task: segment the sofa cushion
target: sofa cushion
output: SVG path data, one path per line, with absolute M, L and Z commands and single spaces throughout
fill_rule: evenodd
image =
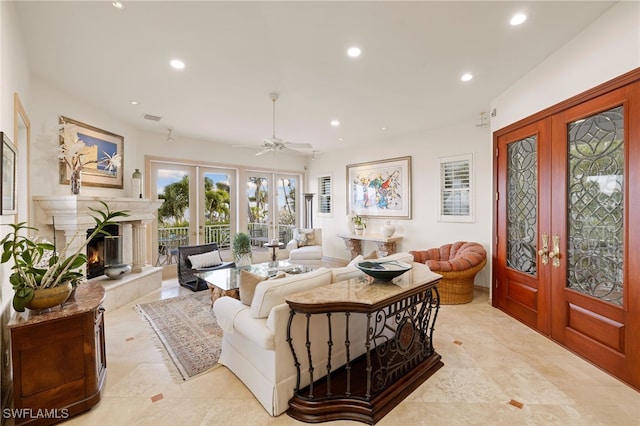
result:
M 289 276 L 281 279 L 262 281 L 257 285 L 251 306 L 251 318 L 266 318 L 273 307 L 280 304 L 284 303 L 286 296 L 323 285 L 331 283 L 332 275 L 331 270 L 327 268 L 322 267 L 307 273 Z
M 213 250 L 215 251 L 211 251 L 199 254 L 189 255 L 188 259 L 193 269 L 199 269 L 206 268 L 219 265 L 223 263 L 221 256 L 218 250 Z
M 295 263 L 295 260 L 313 260 L 322 258 L 322 245 L 313 245 L 297 248 L 299 249 L 294 250 L 289 253 L 289 260 Z

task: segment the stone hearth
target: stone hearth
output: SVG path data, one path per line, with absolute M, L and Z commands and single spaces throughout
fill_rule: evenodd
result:
M 146 199 L 101 197 L 93 196 L 70 195 L 66 196 L 33 196 L 35 210 L 35 226 L 39 229 L 42 236 L 53 240 L 54 226 L 57 246 L 62 248 L 69 243 L 69 250 L 73 251 L 84 242 L 87 230 L 95 227 L 94 213 L 89 208 L 100 210 L 104 208 L 100 202 L 105 202 L 111 210 L 126 210 L 129 216 L 114 219 L 120 226 L 120 232 L 123 242 L 123 261 L 132 266 L 132 273 L 121 280 L 111 280 L 100 277 L 93 279 L 99 281 L 107 291 L 105 304 L 112 308 L 122 305 L 153 290 L 160 288 L 162 284 L 161 269 L 152 266 L 151 254 L 148 249 L 151 244 L 150 224 L 155 220 L 156 212 L 162 201 L 153 201 Z

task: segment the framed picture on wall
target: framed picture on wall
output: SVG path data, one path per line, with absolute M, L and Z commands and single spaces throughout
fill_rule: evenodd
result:
M 60 124 L 68 127 L 71 133 L 76 132 L 78 140 L 85 144 L 82 153 L 82 186 L 90 186 L 123 189 L 123 158 L 124 138 L 119 135 L 94 127 L 64 116 L 60 116 Z M 62 161 L 60 166 L 60 184 L 70 184 L 70 168 Z M 110 167 L 109 158 L 113 158 L 119 156 L 121 164 L 119 168 Z M 62 146 L 65 142 L 62 133 L 59 140 Z
M 411 156 L 383 160 L 364 163 L 347 165 L 347 213 L 352 211 L 361 216 L 366 216 L 384 218 L 411 219 Z
M 16 185 L 17 150 L 7 136 L 5 132 L 0 132 L 0 137 L 2 140 L 1 152 L 2 162 L 0 167 L 2 176 L 1 199 L 1 207 L 3 215 L 16 214 L 17 210 Z

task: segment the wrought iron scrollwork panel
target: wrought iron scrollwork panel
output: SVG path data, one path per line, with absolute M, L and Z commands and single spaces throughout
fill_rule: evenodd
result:
M 369 339 L 377 349 L 371 363 L 371 392 L 374 394 L 407 373 L 418 364 L 434 353 L 432 338 L 435 321 L 439 307 L 437 291 L 430 289 L 426 291 L 390 305 L 375 313 L 373 322 L 369 331 Z

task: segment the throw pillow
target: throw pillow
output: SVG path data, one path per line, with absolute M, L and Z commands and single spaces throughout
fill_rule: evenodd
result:
M 298 247 L 302 247 L 310 245 L 316 245 L 314 230 L 312 229 L 296 229 L 294 232 L 294 238 L 298 243 Z
M 266 280 L 268 278 L 266 277 L 254 274 L 245 270 L 241 270 L 239 278 L 239 287 L 240 301 L 245 305 L 250 306 L 254 296 L 255 290 L 258 284 L 262 281 Z
M 212 251 L 200 254 L 187 256 L 191 263 L 193 269 L 200 269 L 219 265 L 223 263 L 221 256 L 218 250 Z

